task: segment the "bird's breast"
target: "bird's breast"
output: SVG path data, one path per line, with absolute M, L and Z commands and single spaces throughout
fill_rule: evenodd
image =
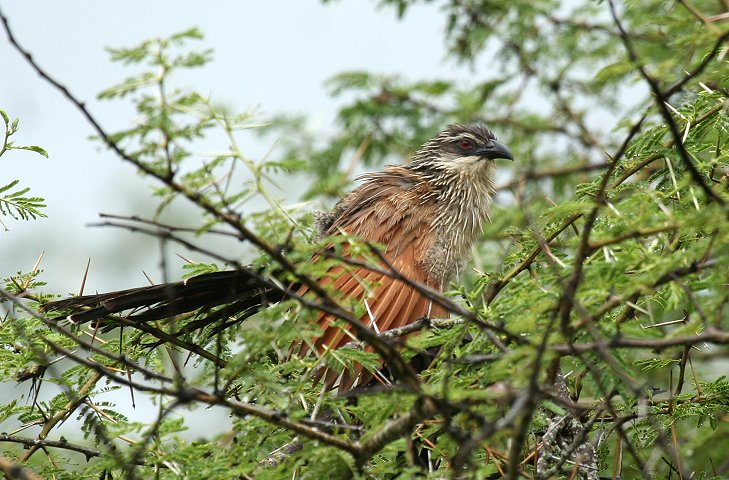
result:
M 494 190 L 492 177 L 488 168 L 475 175 L 462 175 L 449 181 L 441 188 L 433 223 L 434 239 L 426 258 L 429 275 L 440 279 L 443 289 L 459 272 L 461 266 L 469 256 L 472 247 L 481 235 L 484 224 L 489 218 L 490 206 Z

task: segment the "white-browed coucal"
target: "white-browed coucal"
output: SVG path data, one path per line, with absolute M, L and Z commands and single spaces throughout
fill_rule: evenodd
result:
M 337 265 L 316 281 L 323 287 L 335 289 L 345 300 L 361 302 L 367 312 L 358 320 L 378 333 L 407 325 L 423 317 L 435 318 L 447 316 L 446 310 L 435 303 L 421 290 L 389 273 L 393 269 L 410 281 L 441 291 L 454 279 L 487 220 L 494 188 L 495 159 L 513 159 L 512 153 L 486 128 L 479 124 L 456 124 L 448 127 L 423 145 L 407 163 L 361 176 L 362 184 L 340 200 L 331 212 L 321 215 L 318 222 L 321 237 L 344 234 L 384 247 L 380 264 L 370 270 L 366 264 Z M 46 304 L 45 310 L 71 309 L 70 319 L 79 323 L 104 319 L 110 315 L 131 310 L 130 319 L 142 322 L 164 318 L 201 309 L 202 317 L 195 326 L 206 325 L 218 319 L 226 326 L 245 319 L 262 307 L 285 297 L 285 291 L 278 290 L 257 271 L 244 268 L 235 270 L 199 275 L 180 282 L 66 299 Z M 352 333 L 329 314 L 322 312 L 317 316 L 321 334 L 308 343 L 321 353 L 326 348 L 338 348 L 352 340 Z M 362 373 L 360 367 L 353 372 L 345 372 L 339 383 L 340 390 L 348 390 Z M 308 288 L 300 286 L 294 291 L 304 295 Z M 308 347 L 298 347 L 298 353 L 304 353 Z M 227 305 L 221 309 L 209 310 L 222 305 Z

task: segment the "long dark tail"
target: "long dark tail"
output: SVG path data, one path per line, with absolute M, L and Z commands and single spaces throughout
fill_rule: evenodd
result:
M 101 321 L 106 327 L 113 327 L 113 321 L 108 321 L 108 316 L 128 311 L 127 319 L 143 322 L 167 318 L 180 314 L 199 310 L 208 312 L 204 317 L 187 325 L 185 330 L 189 331 L 204 327 L 220 319 L 230 319 L 224 326 L 243 320 L 267 305 L 278 302 L 285 297 L 285 292 L 272 281 L 252 270 L 244 268 L 236 270 L 209 273 L 191 277 L 181 282 L 162 284 L 93 295 L 87 295 L 51 302 L 43 306 L 43 311 L 71 310 L 67 318 L 75 323 L 83 323 L 93 321 Z M 219 310 L 214 307 L 224 306 Z

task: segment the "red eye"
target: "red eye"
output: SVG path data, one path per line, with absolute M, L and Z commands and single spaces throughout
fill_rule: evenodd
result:
M 470 141 L 466 140 L 461 140 L 459 143 L 459 147 L 464 150 L 468 150 L 472 148 L 472 144 Z

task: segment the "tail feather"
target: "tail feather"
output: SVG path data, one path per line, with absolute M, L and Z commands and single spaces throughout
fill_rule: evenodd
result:
M 79 296 L 48 303 L 43 307 L 44 311 L 71 310 L 68 319 L 77 323 L 83 323 L 101 320 L 111 315 L 129 311 L 128 319 L 143 322 L 157 320 L 197 310 L 209 310 L 215 307 L 226 305 L 219 309 L 208 313 L 205 317 L 187 324 L 181 331 L 192 331 L 224 318 L 234 317 L 239 321 L 251 315 L 267 305 L 282 300 L 285 294 L 271 282 L 255 271 L 247 269 L 238 269 L 204 274 L 188 278 L 184 281 L 136 288 L 101 294 Z

